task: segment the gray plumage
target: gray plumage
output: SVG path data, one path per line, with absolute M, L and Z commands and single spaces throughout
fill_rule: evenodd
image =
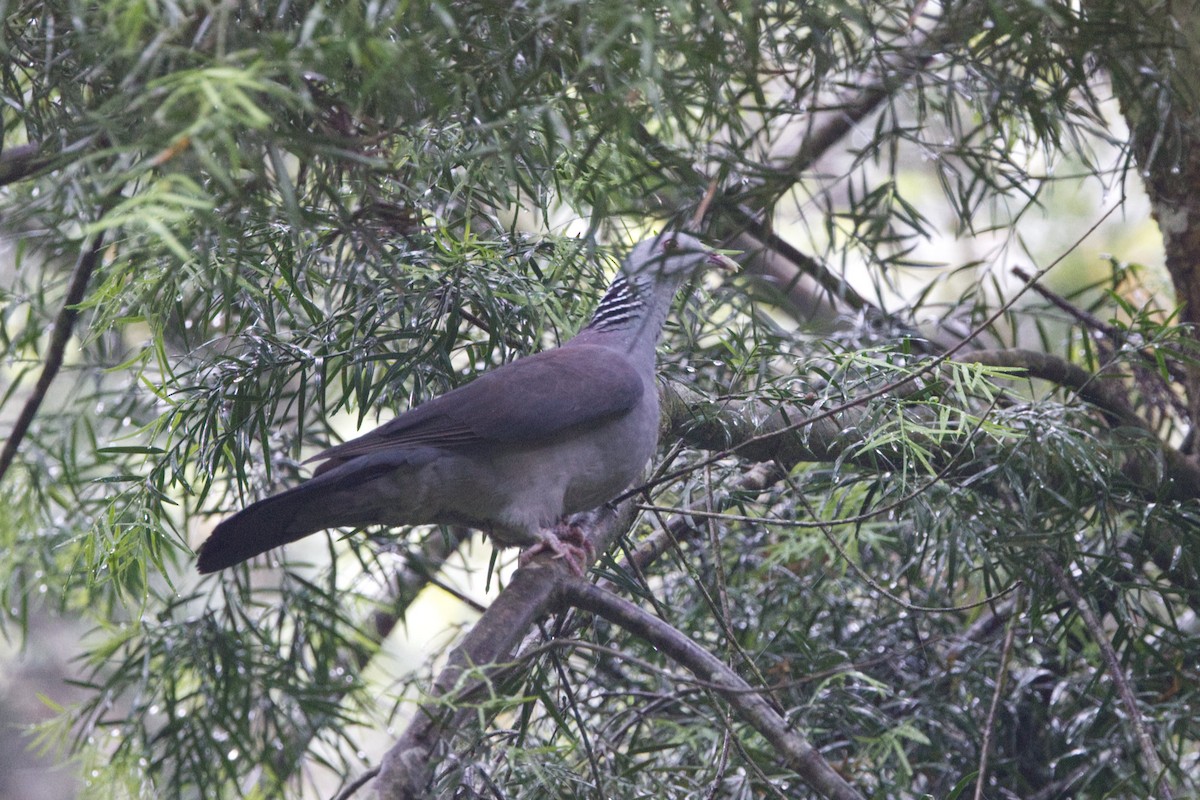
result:
M 633 248 L 588 326 L 560 347 L 526 357 L 486 372 L 467 384 L 416 407 L 366 435 L 328 449 L 311 460 L 323 461 L 308 482 L 253 504 L 218 525 L 198 552 L 199 572 L 214 572 L 326 528 L 370 525 L 456 524 L 479 528 L 503 545 L 529 546 L 543 540 L 543 532 L 568 514 L 594 508 L 617 496 L 637 479 L 657 445 L 658 395 L 654 381 L 655 348 L 676 290 L 707 261 L 719 261 L 692 236 L 676 233 L 645 240 Z

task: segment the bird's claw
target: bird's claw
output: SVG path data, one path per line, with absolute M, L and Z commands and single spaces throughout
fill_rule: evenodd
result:
M 582 577 L 594 559 L 595 551 L 586 535 L 581 528 L 574 524 L 560 523 L 555 529 L 539 531 L 538 537 L 539 541 L 522 552 L 518 560 L 519 567 L 524 567 L 533 561 L 536 556 L 546 551 L 552 552 L 554 559 L 562 559 L 571 573 L 578 577 Z

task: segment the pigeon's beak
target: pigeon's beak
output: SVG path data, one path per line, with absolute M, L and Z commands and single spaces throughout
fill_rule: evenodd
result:
M 731 258 L 719 252 L 714 251 L 709 253 L 708 258 L 708 262 L 715 265 L 722 270 L 726 272 L 735 272 L 740 269 L 740 265 Z

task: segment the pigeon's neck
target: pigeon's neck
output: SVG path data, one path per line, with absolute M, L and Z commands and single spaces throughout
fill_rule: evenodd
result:
M 651 361 L 679 281 L 645 280 L 631 279 L 622 274 L 615 279 L 601 301 L 590 323 L 576 337 L 590 343 L 600 343 L 629 352 L 633 356 L 648 357 Z

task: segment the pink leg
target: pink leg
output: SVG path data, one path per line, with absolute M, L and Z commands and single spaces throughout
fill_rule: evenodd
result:
M 553 530 L 544 530 L 539 532 L 539 542 L 523 551 L 519 558 L 519 565 L 523 567 L 527 565 L 540 553 L 550 551 L 555 559 L 562 558 L 573 575 L 582 577 L 596 556 L 593 547 L 581 528 L 575 525 L 568 524 L 561 520 Z

